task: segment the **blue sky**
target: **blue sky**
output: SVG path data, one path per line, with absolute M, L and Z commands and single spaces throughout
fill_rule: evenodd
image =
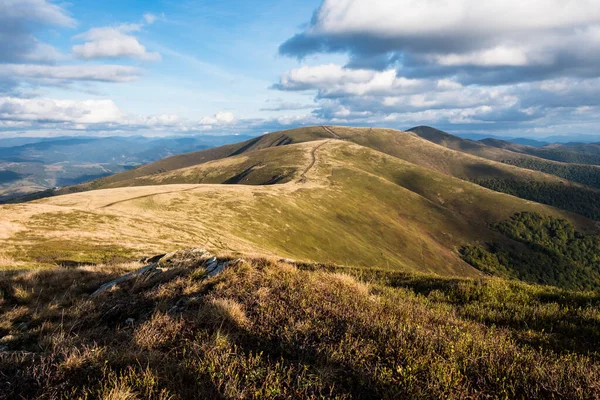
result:
M 597 134 L 600 117 L 600 0 L 492 0 L 418 1 L 414 0 L 222 1 L 79 1 L 68 3 L 45 0 L 0 0 L 0 136 L 79 135 L 166 135 L 258 133 L 304 125 L 323 124 L 385 126 L 403 129 L 426 123 L 452 132 L 534 137 L 575 133 Z

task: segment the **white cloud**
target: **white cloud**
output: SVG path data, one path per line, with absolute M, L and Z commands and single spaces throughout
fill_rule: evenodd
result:
M 3 0 L 0 4 L 0 19 L 17 20 L 27 20 L 50 25 L 69 27 L 75 27 L 76 21 L 68 15 L 65 9 L 58 5 L 53 4 L 45 0 Z
M 227 129 L 236 127 L 237 120 L 232 112 L 219 112 L 211 116 L 202 118 L 198 120 L 189 120 L 174 114 L 165 114 L 141 116 L 123 112 L 112 99 L 71 100 L 47 98 L 21 98 L 4 96 L 0 98 L 0 127 L 7 129 L 12 128 L 20 130 L 26 127 L 30 129 L 42 129 L 58 127 L 63 130 L 107 130 L 140 131 L 149 132 L 153 131 L 180 132 L 209 131 L 223 128 Z
M 362 124 L 399 122 L 408 124 L 412 122 L 491 126 L 497 128 L 558 124 L 560 119 L 572 119 L 576 114 L 591 121 L 589 108 L 596 106 L 600 88 L 600 0 L 377 0 L 324 0 L 302 32 L 280 45 L 280 54 L 301 58 L 310 63 L 307 55 L 325 53 L 347 55 L 346 66 L 332 64 L 300 67 L 283 73 L 274 88 L 289 91 L 311 91 L 316 93 L 314 115 L 326 120 Z
M 126 24 L 115 27 L 106 27 L 94 28 L 82 34 L 75 36 L 76 39 L 83 39 L 88 41 L 83 44 L 72 46 L 73 55 L 85 59 L 108 58 L 133 58 L 148 61 L 157 61 L 161 59 L 161 55 L 156 52 L 148 52 L 144 46 L 140 44 L 137 38 L 129 33 L 135 32 L 141 30 L 142 24 Z
M 153 24 L 158 18 L 159 17 L 155 15 L 150 13 L 146 13 L 143 15 L 144 21 L 148 24 Z
M 32 99 L 25 99 L 5 97 L 0 97 L 0 119 L 14 121 L 36 121 L 67 122 L 79 124 L 93 124 L 114 122 L 120 120 L 123 115 L 114 102 L 110 100 L 85 100 L 81 101 L 69 100 L 61 100 L 44 98 Z
M 64 8 L 44 0 L 0 0 L 0 62 L 34 62 L 51 63 L 63 57 L 54 47 L 42 42 L 35 37 L 33 32 L 40 27 L 57 27 L 70 28 L 76 26 L 76 21 L 68 15 Z
M 402 77 L 398 77 L 395 70 L 375 71 L 363 69 L 350 69 L 334 64 L 314 66 L 305 66 L 285 72 L 280 78 L 280 82 L 274 87 L 284 90 L 319 90 L 322 96 L 361 95 L 378 95 L 408 93 L 425 90 L 429 82 L 419 79 L 409 79 Z
M 36 42 L 36 44 L 32 51 L 28 53 L 23 55 L 23 60 L 27 62 L 46 63 L 52 63 L 67 58 L 54 47 L 46 43 Z
M 309 32 L 322 33 L 371 33 L 381 37 L 389 37 L 410 35 L 423 36 L 430 34 L 459 35 L 476 33 L 489 34 L 515 31 L 528 32 L 560 28 L 570 28 L 600 21 L 600 8 L 597 0 L 578 0 L 577 2 L 561 0 L 435 0 L 380 0 L 376 1 L 362 0 L 325 0 L 318 12 Z
M 114 65 L 63 65 L 59 66 L 51 65 L 25 64 L 0 64 L 0 76 L 15 78 L 27 78 L 43 80 L 69 80 L 90 81 L 113 82 L 127 82 L 135 80 L 140 76 L 141 72 L 138 68 L 128 66 Z
M 570 70 L 582 74 L 600 74 L 597 66 L 600 61 L 600 0 L 567 1 L 563 0 L 377 0 L 325 0 L 306 29 L 282 45 L 280 51 L 284 54 L 298 56 L 322 52 L 348 52 L 356 65 L 367 65 L 383 61 L 394 67 L 399 63 L 435 64 L 446 67 L 475 66 L 488 68 L 508 66 L 513 67 L 541 66 L 547 70 L 558 71 Z
M 456 54 L 456 53 L 436 55 L 431 57 L 439 64 L 445 66 L 471 65 L 482 66 L 524 66 L 530 64 L 531 60 L 524 49 L 514 47 L 512 48 L 501 46 L 490 49 L 464 54 Z
M 201 125 L 228 124 L 235 122 L 235 117 L 233 113 L 229 112 L 219 112 L 214 115 L 209 117 L 205 117 L 200 120 L 199 123 Z

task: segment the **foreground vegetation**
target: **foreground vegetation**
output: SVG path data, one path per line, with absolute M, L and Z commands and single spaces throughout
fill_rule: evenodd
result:
M 600 299 L 597 294 L 574 292 L 495 279 L 455 279 L 378 270 L 345 268 L 329 265 L 298 264 L 262 259 L 236 260 L 220 275 L 205 280 L 202 267 L 173 269 L 153 279 L 138 279 L 94 298 L 88 297 L 100 284 L 134 267 L 130 265 L 14 273 L 0 279 L 0 385 L 2 398 L 107 398 L 111 399 L 248 398 L 575 398 L 600 398 Z

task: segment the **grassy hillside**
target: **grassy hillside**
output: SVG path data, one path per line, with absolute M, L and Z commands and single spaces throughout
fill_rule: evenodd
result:
M 148 138 L 140 136 L 126 137 L 70 137 L 48 138 L 30 138 L 32 144 L 25 140 L 7 139 L 3 140 L 5 147 L 0 142 L 0 201 L 6 201 L 26 195 L 59 187 L 74 185 L 112 175 L 129 169 L 134 166 L 151 162 L 176 154 L 199 150 L 244 140 L 245 136 L 203 136 Z
M 570 164 L 552 161 L 512 151 L 514 148 L 527 147 L 509 143 L 505 146 L 488 146 L 483 143 L 502 142 L 492 139 L 480 142 L 463 139 L 429 127 L 418 127 L 411 130 L 421 137 L 432 142 L 451 149 L 509 165 L 518 167 L 518 169 L 509 170 L 498 166 L 498 163 L 487 165 L 482 164 L 479 168 L 474 168 L 468 173 L 464 171 L 451 171 L 452 175 L 467 179 L 490 189 L 571 211 L 596 220 L 600 219 L 600 167 L 591 165 Z M 466 166 L 473 162 L 463 161 Z M 552 179 L 553 176 L 561 179 Z
M 460 138 L 430 127 L 421 126 L 410 130 L 425 139 L 448 148 L 496 161 L 553 175 L 570 181 L 600 189 L 600 167 L 593 165 L 579 165 L 574 157 L 557 160 L 548 156 L 555 151 L 576 151 L 574 150 L 558 150 L 570 148 L 565 145 L 551 145 L 540 148 L 516 144 L 494 139 L 488 139 L 481 141 L 474 141 Z M 589 146 L 591 151 L 595 151 L 595 144 L 575 146 L 572 149 L 577 149 L 581 146 Z M 588 153 L 575 153 L 584 155 Z
M 109 258 L 121 259 L 201 244 L 212 249 L 276 255 L 298 259 L 345 264 L 473 276 L 479 273 L 461 259 L 458 251 L 463 245 L 502 236 L 489 228 L 489 224 L 501 221 L 520 211 L 531 211 L 573 219 L 584 230 L 594 229 L 592 222 L 548 207 L 484 189 L 477 185 L 444 175 L 367 148 L 339 140 L 327 140 L 261 150 L 179 171 L 176 175 L 160 174 L 145 179 L 155 179 L 153 185 L 188 175 L 200 184 L 144 186 L 100 190 L 50 198 L 31 203 L 1 206 L 0 211 L 4 235 L 0 239 L 5 257 L 29 265 L 68 264 L 90 262 L 105 262 Z M 205 182 L 225 182 L 249 170 L 247 166 L 256 166 L 242 179 L 254 179 L 253 183 L 264 182 L 286 170 L 286 184 L 254 186 L 201 184 Z
M 519 196 L 529 196 L 532 184 L 564 189 L 541 196 L 547 202 L 569 192 L 563 208 L 571 209 L 586 202 L 594 213 L 596 203 L 576 190 L 595 191 L 540 172 L 522 169 L 432 143 L 412 133 L 368 128 L 317 127 L 271 134 L 244 143 L 172 158 L 69 190 L 75 193 L 0 207 L 0 398 L 132 399 L 243 398 L 434 398 L 457 399 L 522 398 L 600 399 L 600 298 L 597 292 L 574 291 L 522 283 L 516 279 L 586 290 L 600 287 L 597 223 L 575 214 L 485 188 L 469 180 L 520 185 Z M 102 284 L 145 265 L 135 260 L 176 250 L 151 270 L 90 297 Z M 180 248 L 206 247 L 218 257 Z M 226 266 L 216 277 L 208 264 Z
M 197 165 L 211 161 L 234 156 L 266 148 L 323 139 L 333 137 L 321 127 L 306 128 L 294 129 L 289 136 L 287 131 L 275 132 L 241 142 L 200 151 L 183 154 L 165 158 L 156 162 L 147 164 L 131 170 L 85 184 L 73 186 L 59 191 L 55 194 L 63 194 L 113 186 L 118 186 L 117 182 L 138 178 Z
M 0 278 L 0 342 L 1 398 L 103 398 L 107 399 L 268 398 L 408 398 L 482 399 L 495 398 L 552 398 L 591 399 L 600 397 L 600 319 L 600 300 L 596 294 L 573 292 L 490 279 L 449 279 L 432 276 L 309 264 L 293 264 L 264 259 L 249 258 L 231 263 L 219 276 L 205 279 L 202 264 L 194 260 L 154 277 L 133 280 L 95 298 L 88 297 L 100 284 L 131 269 L 132 265 L 23 273 Z
M 587 200 L 600 196 L 600 191 L 573 184 L 570 180 L 592 186 L 600 186 L 600 168 L 556 163 L 484 145 L 479 142 L 464 140 L 427 127 L 415 128 L 416 133 L 385 129 L 316 126 L 271 133 L 245 142 L 172 157 L 112 176 L 83 184 L 37 194 L 24 200 L 29 200 L 62 194 L 106 188 L 175 183 L 228 183 L 269 184 L 287 182 L 295 171 L 293 165 L 282 166 L 279 170 L 262 169 L 265 161 L 246 161 L 242 170 L 224 160 L 235 159 L 234 163 L 245 163 L 234 157 L 261 151 L 265 149 L 321 140 L 325 138 L 355 143 L 429 169 L 527 199 L 551 205 L 595 219 L 600 215 L 600 203 Z M 211 172 L 212 176 L 204 176 L 201 165 L 213 162 L 225 169 L 223 174 Z M 561 192 L 557 198 L 536 195 L 537 191 L 533 184 L 551 188 L 551 192 Z M 207 166 L 206 171 L 214 171 L 213 166 Z M 227 175 L 234 169 L 238 175 Z
M 500 176 L 517 180 L 528 179 L 562 181 L 550 175 L 508 166 L 494 160 L 503 158 L 503 150 L 481 145 L 481 147 L 497 153 L 497 158 L 480 155 L 472 155 L 432 143 L 411 132 L 405 132 L 389 129 L 355 128 L 334 126 L 330 127 L 315 126 L 271 133 L 245 142 L 171 157 L 121 173 L 85 184 L 64 188 L 54 194 L 63 194 L 86 190 L 130 185 L 132 179 L 152 177 L 154 175 L 194 166 L 209 162 L 243 154 L 247 154 L 263 149 L 326 139 L 344 140 L 355 143 L 439 172 L 463 179 L 493 178 Z

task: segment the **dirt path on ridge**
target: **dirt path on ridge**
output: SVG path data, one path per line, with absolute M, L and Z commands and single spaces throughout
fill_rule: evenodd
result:
M 311 151 L 311 155 L 312 159 L 310 164 L 308 166 L 302 173 L 299 180 L 298 179 L 298 183 L 303 183 L 307 181 L 306 175 L 314 166 L 316 162 L 316 153 L 318 149 L 329 142 L 329 140 L 327 140 L 313 148 Z
M 334 132 L 331 128 L 326 126 L 322 126 L 323 129 L 329 133 L 335 138 L 338 139 L 342 139 L 339 135 Z

